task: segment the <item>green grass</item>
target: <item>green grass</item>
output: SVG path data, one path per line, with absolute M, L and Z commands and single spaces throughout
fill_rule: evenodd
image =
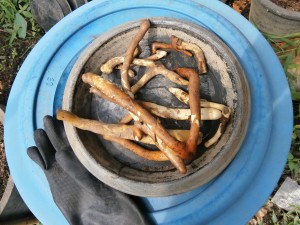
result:
M 11 85 L 22 63 L 30 51 L 44 33 L 33 17 L 29 4 L 30 0 L 0 0 L 0 72 L 1 76 L 0 83 L 0 98 L 1 104 L 6 104 Z
M 290 210 L 288 211 L 285 210 L 278 207 L 272 203 L 270 199 L 266 202 L 266 203 L 255 216 L 252 220 L 251 220 L 245 225 L 300 225 L 300 206 L 296 205 L 292 205 Z
M 35 21 L 32 14 L 30 10 L 30 6 L 29 1 L 31 0 L 0 0 L 0 23 L 1 29 L 0 31 L 6 33 L 8 37 L 8 45 L 12 45 L 16 38 L 24 39 L 28 36 L 35 36 L 36 32 L 39 32 L 39 27 Z
M 41 34 L 41 29 L 34 19 L 30 9 L 30 0 L 0 0 L 0 33 L 4 33 L 7 40 L 8 49 L 9 47 L 10 56 L 0 55 L 0 60 L 5 61 L 13 62 L 18 58 L 22 58 L 33 47 L 32 45 L 28 46 L 24 53 L 19 54 L 16 49 L 20 49 L 19 45 L 21 41 L 30 40 Z M 281 62 L 290 86 L 293 101 L 299 104 L 295 105 L 299 108 L 294 110 L 294 116 L 296 119 L 300 119 L 300 92 L 296 91 L 292 84 L 296 77 L 291 73 L 290 74 L 291 69 L 296 69 L 300 66 L 294 63 L 295 58 L 300 55 L 300 33 L 295 33 L 289 35 L 279 36 L 264 34 L 266 38 L 272 46 L 279 59 Z M 292 139 L 292 145 L 295 146 L 294 150 L 290 152 L 287 163 L 287 167 L 293 179 L 299 177 L 300 159 L 300 124 L 295 124 L 294 127 Z M 271 215 L 269 221 L 271 225 L 300 225 L 300 206 L 294 206 L 294 208 L 287 212 L 281 209 L 270 211 Z M 7 70 L 7 63 L 0 64 L 0 73 L 2 71 L 1 67 Z

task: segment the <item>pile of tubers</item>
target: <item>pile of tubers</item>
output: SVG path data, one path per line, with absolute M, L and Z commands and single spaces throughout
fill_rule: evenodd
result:
M 90 86 L 90 92 L 122 107 L 129 112 L 118 124 L 109 124 L 99 121 L 81 118 L 68 111 L 62 110 L 57 110 L 57 119 L 62 120 L 80 129 L 90 131 L 102 135 L 104 139 L 118 143 L 139 156 L 148 160 L 161 161 L 165 161 L 169 160 L 181 174 L 187 173 L 186 161 L 192 159 L 196 156 L 197 146 L 202 142 L 202 136 L 200 132 L 200 120 L 220 120 L 219 127 L 215 135 L 210 139 L 204 143 L 204 147 L 209 147 L 216 143 L 225 130 L 226 124 L 230 118 L 231 114 L 231 109 L 224 105 L 217 103 L 210 102 L 200 98 L 200 75 L 207 73 L 207 68 L 204 55 L 202 49 L 195 44 L 186 42 L 172 35 L 169 43 L 154 42 L 151 47 L 152 55 L 144 59 L 138 58 L 139 50 L 138 46 L 150 26 L 150 21 L 146 19 L 141 22 L 139 30 L 131 41 L 124 56 L 112 58 L 100 67 L 101 72 L 107 74 L 111 73 L 115 69 L 120 69 L 122 90 L 114 84 L 100 76 L 89 72 L 82 75 L 82 81 Z M 168 90 L 173 94 L 182 102 L 189 105 L 189 109 L 170 108 L 150 102 L 141 101 L 134 98 L 136 93 L 150 80 L 160 74 L 176 84 L 188 86 L 188 93 L 178 88 L 169 88 Z M 159 60 L 167 55 L 167 51 L 178 51 L 191 57 L 194 56 L 197 63 L 197 71 L 191 68 L 178 68 L 173 71 L 167 69 Z M 157 117 L 166 118 L 177 120 L 190 120 L 190 130 L 168 130 L 164 128 Z M 131 66 L 143 66 L 148 68 L 145 74 L 133 85 L 130 84 L 130 77 L 134 76 Z M 149 150 L 136 143 L 138 142 L 155 145 L 159 148 L 156 150 Z M 128 124 L 133 120 L 133 125 Z

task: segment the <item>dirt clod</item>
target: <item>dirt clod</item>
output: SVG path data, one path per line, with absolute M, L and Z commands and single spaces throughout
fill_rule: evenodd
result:
M 249 14 L 250 8 L 251 0 L 230 0 L 228 3 L 228 5 L 232 7 L 235 10 L 246 18 L 248 19 L 249 18 Z
M 4 133 L 3 129 L 3 125 L 1 123 L 0 126 L 0 199 L 2 198 L 5 188 L 6 187 L 9 176 L 8 167 L 4 150 L 3 133 Z

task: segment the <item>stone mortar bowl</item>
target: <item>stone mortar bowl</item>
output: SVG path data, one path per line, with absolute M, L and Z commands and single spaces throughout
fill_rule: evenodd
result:
M 174 35 L 188 42 L 194 43 L 201 47 L 204 52 L 208 68 L 208 73 L 201 76 L 201 83 L 200 88 L 201 98 L 226 105 L 232 108 L 232 115 L 225 132 L 215 145 L 207 149 L 203 144 L 199 145 L 196 157 L 187 163 L 187 173 L 182 175 L 168 162 L 155 162 L 144 159 L 125 149 L 119 145 L 105 140 L 100 136 L 90 132 L 77 129 L 67 123 L 64 124 L 69 141 L 76 155 L 85 167 L 100 180 L 110 186 L 123 192 L 138 196 L 167 196 L 186 192 L 194 189 L 210 181 L 224 170 L 229 163 L 233 160 L 243 142 L 250 114 L 250 99 L 249 88 L 242 68 L 235 56 L 225 44 L 216 36 L 204 28 L 183 20 L 167 18 L 150 18 L 151 26 L 140 44 L 142 51 L 139 57 L 143 58 L 149 56 L 152 42 L 157 41 L 169 43 L 170 36 Z M 63 101 L 63 109 L 70 111 L 83 118 L 99 120 L 108 123 L 116 123 L 127 114 L 125 110 L 116 105 L 89 93 L 89 85 L 82 82 L 81 75 L 86 72 L 101 74 L 99 67 L 113 57 L 125 55 L 128 44 L 139 28 L 140 21 L 133 21 L 114 28 L 94 40 L 82 53 L 75 64 L 69 76 L 65 89 Z M 170 107 L 188 108 L 188 106 L 180 102 L 168 91 L 167 87 L 178 87 L 187 91 L 187 86 L 178 86 L 162 76 L 158 75 L 143 87 L 135 98 Z M 169 51 L 166 58 L 159 60 L 169 69 L 180 67 L 191 67 L 196 69 L 196 62 L 194 57 L 189 57 L 175 51 Z M 203 137 L 203 143 L 214 135 L 219 125 L 219 121 L 201 121 L 201 130 Z M 161 123 L 168 129 L 189 129 L 189 121 L 174 121 L 166 119 L 161 119 Z M 120 86 L 120 73 L 118 69 L 111 74 L 103 74 L 102 76 Z M 143 67 L 134 67 L 133 70 L 138 74 L 131 81 L 133 85 L 147 70 Z M 153 149 L 153 145 L 146 148 Z

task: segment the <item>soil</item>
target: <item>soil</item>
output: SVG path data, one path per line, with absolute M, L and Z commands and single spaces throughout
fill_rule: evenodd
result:
M 17 73 L 24 60 L 33 47 L 43 34 L 43 32 L 38 33 L 35 37 L 27 38 L 24 40 L 16 40 L 13 46 L 9 46 L 7 40 L 9 36 L 0 29 L 0 99 L 0 104 L 6 105 L 9 93 L 14 80 Z M 9 176 L 9 172 L 7 164 L 4 150 L 3 137 L 3 127 L 0 123 L 0 200 L 3 193 Z M 250 8 L 251 0 L 228 0 L 227 4 L 248 19 L 249 12 Z M 300 0 L 270 0 L 280 6 L 284 8 L 296 11 L 300 11 Z M 268 212 L 263 218 L 264 224 L 272 224 L 272 211 L 278 216 L 282 215 L 282 210 L 274 205 Z M 278 187 L 276 188 L 271 196 L 278 190 L 278 188 L 287 176 L 291 177 L 292 176 L 289 170 L 286 168 L 283 173 L 278 183 Z M 300 184 L 300 174 L 299 177 L 294 177 Z M 258 222 L 253 224 L 259 224 Z M 296 148 L 299 149 L 299 146 Z
M 251 0 L 229 0 L 227 4 L 230 6 L 246 18 L 249 19 L 249 14 L 251 2 Z
M 300 12 L 300 1 L 298 0 L 270 0 L 274 3 L 279 6 L 288 10 L 290 10 Z

